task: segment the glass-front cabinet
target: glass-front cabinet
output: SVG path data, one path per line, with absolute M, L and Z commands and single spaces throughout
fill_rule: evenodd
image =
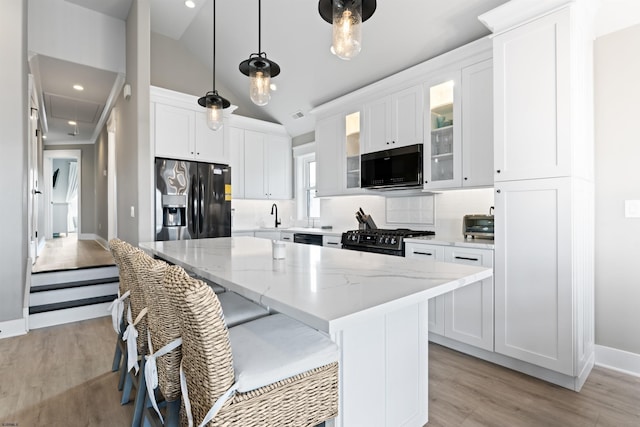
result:
M 346 153 L 346 180 L 345 185 L 346 189 L 351 189 L 360 188 L 360 131 L 360 111 L 355 111 L 355 112 L 345 115 L 344 122 L 345 127 Z
M 437 189 L 455 187 L 459 187 L 461 183 L 460 178 L 462 161 L 461 156 L 461 135 L 460 118 L 461 106 L 459 93 L 460 79 L 458 73 L 449 78 L 439 80 L 433 83 L 428 83 L 425 88 L 426 102 L 425 132 L 424 183 L 424 189 Z

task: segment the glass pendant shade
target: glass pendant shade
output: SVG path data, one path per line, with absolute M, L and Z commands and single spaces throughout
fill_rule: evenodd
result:
M 219 130 L 223 125 L 223 104 L 221 99 L 217 97 L 207 97 L 206 105 L 207 111 L 207 126 L 211 129 L 215 131 Z
M 361 33 L 362 21 L 362 0 L 333 0 L 333 28 L 332 51 L 335 55 L 344 60 L 349 60 L 358 55 L 361 49 L 362 31 Z
M 250 88 L 250 97 L 253 103 L 259 106 L 267 105 L 270 99 L 270 86 L 271 70 L 269 65 L 261 61 L 252 61 L 249 68 Z

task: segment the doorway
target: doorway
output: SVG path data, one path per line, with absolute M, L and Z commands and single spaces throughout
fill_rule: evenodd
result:
M 56 237 L 69 237 L 69 233 L 75 233 L 80 234 L 81 228 L 81 172 L 81 150 L 44 150 L 43 170 L 45 183 L 45 239 L 50 240 Z

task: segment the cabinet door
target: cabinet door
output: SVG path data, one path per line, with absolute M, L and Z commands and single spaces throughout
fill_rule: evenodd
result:
M 391 148 L 422 143 L 424 138 L 423 115 L 423 88 L 421 84 L 401 91 L 391 96 L 391 106 L 392 110 L 391 115 L 392 119 L 391 144 Z
M 493 125 L 493 70 L 492 59 L 462 69 L 462 115 L 463 119 L 462 128 L 463 171 L 462 187 L 469 187 L 492 186 L 494 174 L 493 159 L 494 144 Z
M 427 261 L 443 261 L 445 247 L 443 246 L 415 243 L 405 243 L 405 258 L 419 259 Z M 444 335 L 445 316 L 444 314 L 445 296 L 442 295 L 428 300 L 428 328 L 430 333 L 435 333 L 440 335 Z
M 280 240 L 281 236 L 281 235 L 280 231 L 254 231 L 254 237 L 259 238 L 261 238 L 273 240 Z
M 495 351 L 502 354 L 571 376 L 579 373 L 573 371 L 572 273 L 571 250 L 571 178 L 514 181 L 497 183 L 495 190 L 495 266 L 494 270 L 495 292 Z
M 229 158 L 228 147 L 225 143 L 224 133 L 226 132 L 226 125 L 216 131 L 209 128 L 206 122 L 206 113 L 202 112 L 195 112 L 195 157 L 198 161 L 210 163 L 218 163 L 229 164 Z
M 266 134 L 264 140 L 264 153 L 266 162 L 265 171 L 265 179 L 267 183 L 267 197 L 270 199 L 291 199 L 292 177 L 292 161 L 291 142 L 289 138 L 283 136 Z
M 425 131 L 427 136 L 424 146 L 424 189 L 431 190 L 461 187 L 462 157 L 461 130 L 460 71 L 455 71 L 425 85 L 426 106 L 425 111 Z
M 289 232 L 281 231 L 280 234 L 280 240 L 293 243 L 294 241 L 294 234 L 293 232 Z
M 228 142 L 230 154 L 232 197 L 235 199 L 245 199 L 244 152 L 244 135 L 245 131 L 243 129 L 232 127 L 227 127 L 224 135 Z
M 363 153 L 367 153 L 374 152 L 391 148 L 391 124 L 392 120 L 391 113 L 391 101 L 390 97 L 385 97 L 364 105 L 364 119 L 365 129 L 363 134 L 364 140 Z
M 342 115 L 334 115 L 317 121 L 315 130 L 317 153 L 316 151 L 317 167 L 317 196 L 327 196 L 338 195 L 342 193 L 342 174 L 340 173 L 343 169 L 344 150 L 341 135 L 341 125 Z
M 444 335 L 449 338 L 491 351 L 494 349 L 494 308 L 493 303 L 494 299 L 493 278 L 489 278 L 445 294 L 444 311 L 445 315 L 444 326 L 445 330 Z M 489 267 L 493 267 L 493 251 L 468 248 L 445 247 L 445 261 L 453 263 Z
M 494 55 L 495 151 L 494 155 L 495 181 L 503 181 L 568 176 L 570 172 L 570 123 L 569 100 L 572 83 L 569 78 L 571 53 L 569 47 L 569 10 L 565 9 L 538 19 L 494 37 Z
M 323 246 L 327 247 L 340 248 L 342 247 L 341 238 L 341 236 L 340 236 L 323 235 Z
M 250 199 L 268 199 L 268 190 L 267 183 L 265 179 L 265 165 L 264 138 L 264 134 L 260 132 L 245 130 L 244 145 L 245 198 Z
M 155 108 L 155 153 L 156 157 L 161 157 L 192 160 L 194 156 L 195 136 L 194 131 L 195 111 L 164 104 L 156 103 Z

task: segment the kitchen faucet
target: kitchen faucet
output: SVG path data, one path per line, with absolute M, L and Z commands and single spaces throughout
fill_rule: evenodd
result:
M 281 222 L 278 218 L 278 211 L 277 204 L 275 203 L 273 203 L 271 209 L 271 215 L 273 215 L 274 213 L 274 209 L 275 207 L 275 228 L 277 228 L 281 223 Z

